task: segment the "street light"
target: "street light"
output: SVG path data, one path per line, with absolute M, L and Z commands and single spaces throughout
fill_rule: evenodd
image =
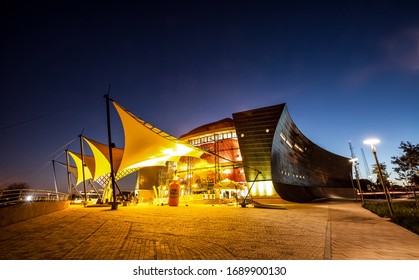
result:
M 349 161 L 352 162 L 355 170 L 356 179 L 358 188 L 360 193 L 362 204 L 363 207 L 365 205 L 361 187 L 359 179 L 358 169 L 357 168 L 357 164 L 358 158 L 353 158 Z
M 370 146 L 376 162 L 378 171 L 379 179 L 384 191 L 388 205 L 391 217 L 392 215 L 393 217 L 393 211 L 392 207 L 391 200 L 387 187 L 384 183 L 383 177 L 379 162 L 377 157 L 376 150 L 375 146 L 373 145 L 380 143 L 380 140 L 378 139 L 368 139 L 363 142 L 363 143 Z

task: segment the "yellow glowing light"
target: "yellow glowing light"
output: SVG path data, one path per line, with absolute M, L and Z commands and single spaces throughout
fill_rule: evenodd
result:
M 185 154 L 190 152 L 194 150 L 194 149 L 185 145 L 177 143 L 176 146 L 176 152 L 179 154 Z
M 123 170 L 134 165 L 140 164 L 154 156 L 157 158 L 161 158 L 165 156 L 170 156 L 172 161 L 177 161 L 179 159 L 173 157 L 187 156 L 196 157 L 200 157 L 203 153 L 203 151 L 189 146 L 185 143 L 183 144 L 177 143 L 177 139 L 140 119 L 135 116 L 116 103 L 114 102 L 115 107 L 121 119 L 123 127 L 125 139 L 124 144 L 124 153 L 118 170 Z
M 166 155 L 172 155 L 174 152 L 174 150 L 170 148 L 168 149 L 162 150 L 162 153 Z
M 263 182 L 257 182 L 256 185 L 257 189 L 257 193 L 260 195 L 264 195 L 266 194 L 265 192 L 265 188 Z
M 153 158 L 139 162 L 128 167 L 127 168 L 127 169 L 143 167 L 156 166 L 166 166 L 166 161 L 168 160 L 169 156 L 164 156 L 166 157 Z

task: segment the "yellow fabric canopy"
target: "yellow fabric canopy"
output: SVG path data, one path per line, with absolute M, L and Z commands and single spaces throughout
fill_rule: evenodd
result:
M 68 170 L 76 179 L 77 175 L 77 167 L 75 166 L 69 165 L 71 164 L 63 163 L 58 161 L 54 161 L 64 167 L 68 168 Z
M 75 178 L 77 175 L 77 167 L 75 166 L 68 166 L 68 169 L 70 173 L 74 175 Z
M 118 103 L 113 102 L 121 120 L 123 126 L 125 143 L 124 149 L 113 148 L 112 153 L 114 172 L 120 176 L 117 177 L 125 176 L 141 167 L 154 166 L 165 166 L 167 161 L 179 161 L 182 156 L 199 157 L 205 152 L 193 146 L 183 142 L 140 119 L 122 107 Z M 85 165 L 84 169 L 85 175 L 85 180 L 92 179 L 97 182 L 101 177 L 110 173 L 110 161 L 109 146 L 85 137 L 83 137 L 91 149 L 94 156 L 84 155 L 84 159 Z M 80 184 L 83 180 L 82 158 L 80 153 L 68 152 L 76 164 L 77 172 L 75 175 L 76 179 L 76 185 Z
M 95 170 L 93 176 L 93 180 L 95 181 L 103 175 L 110 173 L 110 161 L 109 146 L 103 144 L 93 140 L 83 137 L 88 144 L 93 153 L 93 155 L 95 162 Z M 118 170 L 121 162 L 124 151 L 123 149 L 116 148 L 112 148 L 112 153 L 114 172 Z
M 81 154 L 76 153 L 68 151 L 69 155 L 71 156 L 75 163 L 77 168 L 76 185 L 76 186 L 82 182 L 83 182 L 83 167 Z M 92 173 L 89 167 L 94 169 L 94 160 L 92 156 L 84 156 L 85 163 L 84 170 L 84 174 L 85 180 L 91 179 L 92 177 Z
M 177 161 L 183 156 L 200 157 L 204 152 L 204 151 L 182 142 L 175 137 L 168 134 L 140 119 L 125 109 L 115 102 L 113 102 L 121 120 L 123 127 L 125 139 L 124 151 L 119 170 L 122 170 L 126 168 L 134 168 L 138 167 L 164 165 L 166 161 Z

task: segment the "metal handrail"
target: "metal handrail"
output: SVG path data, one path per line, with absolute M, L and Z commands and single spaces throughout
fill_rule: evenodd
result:
M 0 190 L 0 206 L 14 205 L 15 204 L 32 202 L 47 201 L 65 201 L 69 198 L 67 193 L 56 192 L 51 190 L 26 189 L 13 189 L 11 190 Z

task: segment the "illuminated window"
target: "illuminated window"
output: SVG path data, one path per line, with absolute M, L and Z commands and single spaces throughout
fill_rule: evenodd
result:
M 294 144 L 294 147 L 301 152 L 305 152 L 304 151 L 301 147 L 296 144 Z
M 284 141 L 286 141 L 286 137 L 285 136 L 281 131 L 280 136 Z

